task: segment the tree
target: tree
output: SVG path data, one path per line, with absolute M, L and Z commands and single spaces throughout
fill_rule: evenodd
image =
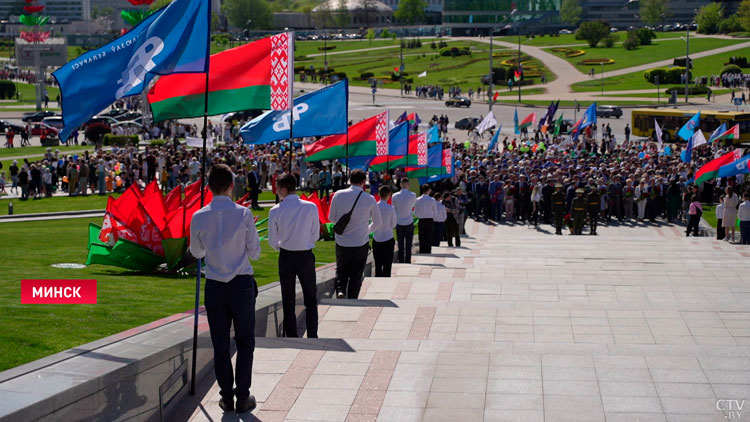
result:
M 149 6 L 150 10 L 157 10 L 165 6 L 166 6 L 172 2 L 172 0 L 156 0 Z
M 335 16 L 335 23 L 338 28 L 346 28 L 350 26 L 351 22 L 351 18 L 347 4 L 346 0 L 339 0 L 338 5 Z
M 664 17 L 668 16 L 671 14 L 669 10 L 667 0 L 640 0 L 640 12 L 641 20 L 648 25 L 655 25 L 662 21 Z
M 597 46 L 598 42 L 610 34 L 609 28 L 604 23 L 597 21 L 590 21 L 588 22 L 583 22 L 576 32 L 576 39 L 582 40 L 586 40 L 592 48 Z
M 366 34 L 365 37 L 365 38 L 369 40 L 370 46 L 372 46 L 372 41 L 375 37 L 376 35 L 374 29 L 370 28 L 371 29 L 368 29 Z
M 696 16 L 696 22 L 698 25 L 698 32 L 705 34 L 713 34 L 718 32 L 720 23 L 724 14 L 724 9 L 721 4 L 712 2 L 700 8 Z
M 422 21 L 425 16 L 425 9 L 427 8 L 427 4 L 426 0 L 401 0 L 395 13 L 394 16 L 400 23 L 407 25 L 412 25 Z
M 640 42 L 639 36 L 635 30 L 628 30 L 626 39 L 623 43 L 623 47 L 627 50 L 633 50 L 637 48 Z
M 333 12 L 330 7 L 329 2 L 325 1 L 316 8 L 314 13 L 315 27 L 318 28 L 327 28 L 331 26 L 334 22 L 335 18 Z
M 109 17 L 114 13 L 112 8 L 110 7 L 105 7 L 93 6 L 92 8 L 92 12 L 91 14 L 92 20 L 96 20 L 99 17 Z
M 739 19 L 741 24 L 745 31 L 750 31 L 750 0 L 743 0 L 740 4 L 736 13 Z
M 574 26 L 580 21 L 582 12 L 583 10 L 578 0 L 564 0 L 560 8 L 560 17 L 563 22 L 571 26 Z
M 226 14 L 230 24 L 238 28 L 259 29 L 270 29 L 272 26 L 272 14 L 269 6 L 267 0 L 225 0 L 222 6 L 222 11 Z

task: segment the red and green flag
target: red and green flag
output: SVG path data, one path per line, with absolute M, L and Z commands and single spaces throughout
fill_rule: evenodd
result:
M 348 128 L 348 141 L 346 134 L 328 136 L 313 143 L 305 146 L 306 156 L 305 161 L 320 161 L 351 157 L 376 156 L 387 155 L 388 149 L 388 112 L 386 111 L 362 121 Z
M 519 68 L 514 71 L 514 81 L 517 82 L 521 80 L 522 78 L 522 69 Z
M 520 122 L 519 126 L 519 130 L 526 128 L 534 124 L 536 120 L 536 113 L 532 113 L 525 118 Z
M 728 140 L 734 142 L 740 139 L 740 133 L 739 124 L 735 124 L 733 127 L 721 134 L 714 138 L 713 141 L 724 140 Z
M 286 110 L 292 105 L 293 51 L 293 38 L 290 33 L 282 33 L 209 56 L 208 115 L 217 115 L 241 110 L 256 109 Z M 205 73 L 185 73 L 161 76 L 149 92 L 148 98 L 155 121 L 203 116 L 206 87 Z
M 739 148 L 709 162 L 700 167 L 693 178 L 692 182 L 699 186 L 705 181 L 713 179 L 717 177 L 720 167 L 738 160 L 742 157 L 742 150 Z
M 409 177 L 423 177 L 438 176 L 445 173 L 445 170 L 443 166 L 443 148 L 442 143 L 437 143 L 430 147 L 427 153 L 426 161 L 424 165 L 411 165 L 406 167 L 406 172 Z

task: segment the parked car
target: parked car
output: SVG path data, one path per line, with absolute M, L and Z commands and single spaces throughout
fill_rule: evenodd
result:
M 467 117 L 455 122 L 454 126 L 456 129 L 463 130 L 472 130 L 479 124 L 479 120 L 480 119 L 476 118 Z
M 52 111 L 46 110 L 41 111 L 26 113 L 23 116 L 21 120 L 26 123 L 30 123 L 41 122 L 44 118 L 52 116 L 57 116 L 58 114 Z
M 111 125 L 115 124 L 119 122 L 115 118 L 104 115 L 99 115 L 93 117 L 86 122 L 82 125 L 84 129 L 89 126 L 93 124 L 101 123 L 108 126 L 113 126 Z
M 251 109 L 253 110 L 246 110 L 228 114 L 223 117 L 223 122 L 230 122 L 236 120 L 239 122 L 244 121 L 249 121 L 262 114 L 264 112 L 261 110 Z
M 566 29 L 561 29 L 560 31 L 559 29 L 559 34 L 571 34 L 574 33 L 570 30 Z
M 51 136 L 53 135 L 56 137 L 60 131 L 54 127 L 41 122 L 37 122 L 32 124 L 31 125 L 31 136 L 40 136 L 43 129 L 47 131 L 47 136 Z
M 608 105 L 597 106 L 596 113 L 598 117 L 604 117 L 608 118 L 615 117 L 619 119 L 623 114 L 623 113 L 620 107 Z
M 446 101 L 445 104 L 448 107 L 465 107 L 469 108 L 471 106 L 471 102 L 468 98 L 459 96 L 458 96 L 451 98 Z
M 60 130 L 64 127 L 64 124 L 62 116 L 53 116 L 43 119 L 41 123 L 45 125 L 53 127 L 59 131 Z
M 14 132 L 18 134 L 23 128 L 23 126 L 19 124 L 9 122 L 9 121 L 4 120 L 0 120 L 0 132 L 5 134 L 10 127 Z
M 98 115 L 101 116 L 115 118 L 128 112 L 127 111 L 126 109 L 114 108 Z
M 136 119 L 142 117 L 142 114 L 139 112 L 130 111 L 116 117 L 115 119 L 119 122 L 135 120 Z
M 610 30 L 611 33 L 615 33 L 618 32 L 618 28 L 614 27 L 611 27 Z

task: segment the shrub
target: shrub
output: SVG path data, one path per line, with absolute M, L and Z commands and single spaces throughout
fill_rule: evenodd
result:
M 734 57 L 730 57 L 729 62 L 724 64 L 726 65 L 729 64 L 733 64 L 743 68 L 749 67 L 747 57 L 737 56 L 732 56 Z
M 108 133 L 103 136 L 103 145 L 108 146 L 113 145 L 122 146 L 133 145 L 137 145 L 139 141 L 138 135 L 115 135 Z
M 720 76 L 728 73 L 733 74 L 741 74 L 743 73 L 741 68 L 737 65 L 733 64 L 730 64 L 723 67 L 720 72 Z
M 374 75 L 374 73 L 370 72 L 365 72 L 360 74 L 360 80 L 367 80 L 373 77 Z
M 718 28 L 719 33 L 723 33 L 725 34 L 735 32 L 739 32 L 743 31 L 743 27 L 740 19 L 736 14 L 732 14 L 732 15 L 720 21 Z
M 435 50 L 436 48 L 437 50 L 437 46 L 435 42 L 433 40 L 430 44 L 431 49 Z
M 16 91 L 16 86 L 14 82 L 7 80 L 0 80 L 0 99 L 11 99 L 15 97 Z
M 640 28 L 635 31 L 636 35 L 641 46 L 642 45 L 649 45 L 652 43 L 652 39 L 656 39 L 656 33 L 652 29 L 646 28 Z
M 152 147 L 158 147 L 166 145 L 166 141 L 163 139 L 152 139 L 149 144 Z
M 347 77 L 346 73 L 344 72 L 334 72 L 330 74 L 331 79 L 336 81 L 346 79 Z
M 644 78 L 651 83 L 656 84 L 656 76 L 659 75 L 659 84 L 680 84 L 685 82 L 681 80 L 681 75 L 685 72 L 685 68 L 677 66 L 678 67 L 664 68 L 658 68 L 650 69 L 644 72 Z
M 598 21 L 591 21 L 587 22 L 583 22 L 575 33 L 575 38 L 579 40 L 586 40 L 592 48 L 597 46 L 599 42 L 610 34 L 609 27 L 602 22 Z
M 441 40 L 440 42 L 439 40 L 438 48 L 442 49 L 443 48 L 447 47 L 447 43 L 446 42 Z
M 335 49 L 337 47 L 334 45 L 327 45 L 329 46 L 322 47 L 318 47 L 318 51 L 327 51 Z
M 627 37 L 625 41 L 623 43 L 624 48 L 627 50 L 633 50 L 637 48 L 640 43 L 639 37 L 637 36 L 636 31 L 629 30 L 627 33 Z
M 578 62 L 581 65 L 592 65 L 590 66 L 598 65 L 602 64 L 607 65 L 615 63 L 615 60 L 610 58 L 598 58 L 594 59 L 585 59 Z
M 702 86 L 693 86 L 689 88 L 689 94 L 698 95 L 705 95 L 712 90 L 708 87 Z M 678 87 L 673 87 L 666 90 L 667 95 L 672 95 L 673 92 L 676 92 L 677 95 L 685 95 L 685 86 L 680 86 Z
M 615 34 L 610 33 L 607 37 L 604 38 L 604 44 L 606 48 L 612 48 L 618 39 L 619 37 Z
M 440 49 L 440 55 L 447 57 L 455 57 L 463 55 L 471 55 L 470 47 L 446 47 Z

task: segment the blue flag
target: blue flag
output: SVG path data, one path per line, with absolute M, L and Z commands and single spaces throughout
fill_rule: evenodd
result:
M 583 117 L 580 121 L 580 125 L 578 125 L 578 130 L 580 131 L 591 125 L 597 124 L 597 117 L 596 112 L 597 104 L 593 102 L 587 109 L 584 113 Z
M 692 157 L 693 143 L 693 139 L 695 139 L 691 136 L 688 140 L 687 146 L 685 150 L 681 152 L 681 158 L 682 162 L 688 163 L 691 162 Z
M 748 160 L 750 160 L 750 155 L 746 155 L 738 160 L 720 167 L 718 171 L 718 178 L 730 177 L 739 175 L 740 174 L 746 174 L 750 173 L 748 166 Z
M 726 123 L 722 123 L 710 136 L 708 140 L 708 143 L 710 143 L 723 134 L 727 131 Z
M 432 143 L 439 142 L 440 142 L 439 130 L 437 125 L 433 125 L 427 132 L 428 141 L 428 145 Z
M 518 118 L 517 109 L 515 109 L 514 114 L 514 132 L 516 135 L 520 135 L 519 123 Z
M 488 154 L 492 152 L 496 145 L 498 141 L 502 127 L 501 123 L 499 127 L 497 130 L 491 140 L 488 146 L 487 152 Z
M 404 122 L 397 125 L 389 131 L 389 155 L 394 156 L 405 156 L 408 152 L 408 136 L 409 126 L 408 122 Z
M 407 117 L 407 114 L 405 110 L 394 122 L 394 126 L 397 126 L 402 123 L 406 121 Z
M 348 83 L 346 79 L 342 81 L 301 96 L 294 99 L 294 107 L 293 111 L 294 123 L 290 124 L 290 110 L 281 111 L 277 110 L 268 111 L 245 124 L 239 131 L 245 144 L 262 144 L 289 139 L 291 130 L 291 135 L 296 138 L 318 136 L 324 136 L 347 133 L 348 127 Z
M 690 140 L 693 136 L 695 132 L 699 127 L 700 121 L 700 111 L 687 121 L 685 125 L 677 132 L 677 135 L 686 140 Z
M 87 52 L 53 72 L 61 91 L 62 111 L 64 126 L 60 133 L 61 140 L 65 141 L 75 129 L 120 98 L 141 93 L 155 75 L 165 75 L 173 73 L 208 73 L 211 15 L 209 9 L 209 2 L 204 0 L 174 0 L 172 3 L 146 18 L 129 32 L 101 48 Z

